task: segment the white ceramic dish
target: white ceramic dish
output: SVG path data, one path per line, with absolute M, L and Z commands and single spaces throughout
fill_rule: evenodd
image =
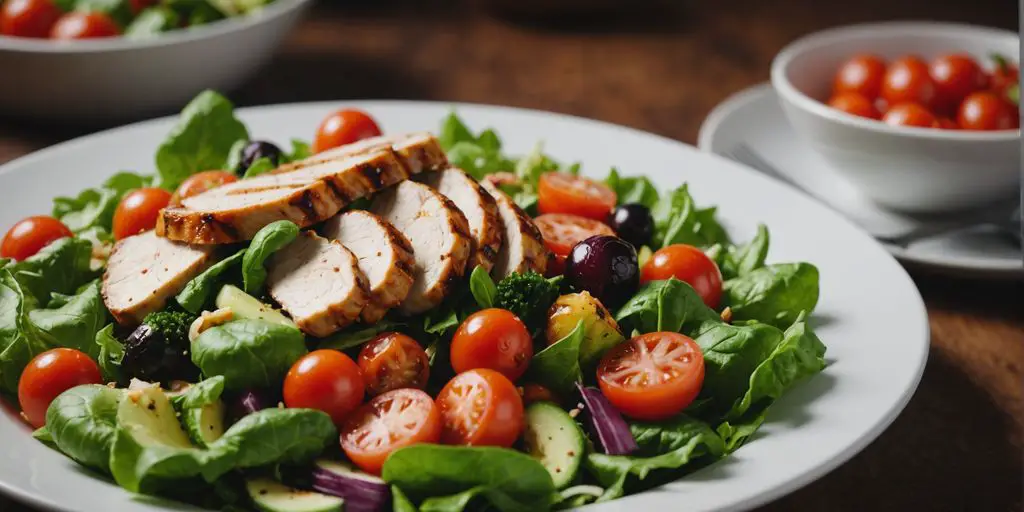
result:
M 1019 39 L 1016 33 L 987 28 L 953 24 L 897 22 L 859 25 L 827 30 L 804 37 L 790 44 L 777 55 L 772 64 L 771 81 L 782 101 L 782 106 L 796 133 L 869 198 L 889 208 L 910 212 L 941 212 L 975 207 L 1013 196 L 1019 187 L 1021 154 L 1020 131 L 978 132 L 898 127 L 844 113 L 826 106 L 835 72 L 844 61 L 858 53 L 874 53 L 891 60 L 907 54 L 918 54 L 927 59 L 950 52 L 970 54 L 981 62 L 988 62 L 990 53 L 999 53 L 1015 61 L 1019 60 Z
M 0 36 L 0 68 L 6 71 L 0 81 L 0 112 L 39 121 L 86 122 L 139 119 L 153 113 L 178 108 L 204 89 L 233 90 L 265 64 L 309 4 L 311 0 L 277 0 L 263 9 L 246 16 L 226 19 L 206 25 L 166 33 L 152 39 L 138 40 L 123 38 L 62 42 Z
M 870 443 L 898 415 L 915 390 L 927 359 L 929 331 L 925 308 L 911 280 L 895 260 L 858 227 L 814 201 L 737 164 L 671 140 L 624 127 L 550 113 L 487 106 L 455 105 L 459 112 L 473 128 L 491 126 L 499 130 L 510 153 L 527 153 L 540 138 L 555 159 L 582 160 L 584 173 L 603 176 L 613 164 L 626 173 L 646 173 L 661 189 L 676 186 L 685 180 L 701 204 L 717 204 L 729 228 L 739 238 L 751 237 L 759 221 L 772 227 L 771 261 L 807 260 L 820 267 L 821 298 L 815 319 L 819 335 L 829 347 L 829 368 L 796 388 L 777 403 L 756 439 L 725 460 L 657 490 L 586 508 L 593 511 L 677 509 L 682 502 L 689 511 L 746 509 L 786 494 L 827 473 Z M 0 168 L 0 188 L 4 195 L 0 215 L 0 226 L 7 226 L 26 215 L 49 211 L 51 196 L 78 192 L 119 169 L 150 169 L 154 150 L 174 120 L 166 119 L 138 124 L 75 140 L 18 160 Z M 0 490 L 46 508 L 83 511 L 163 511 L 157 503 L 134 496 L 78 468 L 72 461 L 30 438 L 29 429 L 12 414 L 0 415 L 0 437 L 5 445 L 0 462 Z M 309 136 L 326 113 L 341 106 L 332 102 L 244 109 L 240 114 L 256 137 L 284 142 L 294 136 Z M 353 102 L 344 105 L 365 109 L 378 119 L 386 133 L 434 129 L 454 105 L 408 102 Z M 839 242 L 823 243 L 816 233 L 826 233 Z
M 709 115 L 700 129 L 697 146 L 702 150 L 721 155 L 729 154 L 742 143 L 791 179 L 801 184 L 824 203 L 837 210 L 875 236 L 893 237 L 930 225 L 911 216 L 885 210 L 866 198 L 837 170 L 795 134 L 784 114 L 777 95 L 770 84 L 762 84 L 735 94 L 717 106 Z M 884 245 L 889 252 L 906 263 L 960 275 L 997 278 L 1024 278 L 1024 265 L 1021 250 L 1006 234 L 983 228 L 950 232 L 944 235 L 918 241 L 907 246 Z

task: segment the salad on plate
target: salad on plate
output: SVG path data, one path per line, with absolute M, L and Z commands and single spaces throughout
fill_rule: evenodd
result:
M 121 172 L 76 196 L 54 198 L 51 215 L 26 218 L 8 230 L 0 246 L 0 391 L 19 407 L 36 438 L 131 492 L 183 500 L 205 508 L 281 511 L 543 510 L 571 508 L 618 498 L 676 480 L 739 449 L 760 427 L 772 403 L 791 387 L 825 369 L 825 348 L 808 321 L 818 301 L 818 270 L 810 262 L 768 263 L 769 230 L 761 225 L 752 240 L 734 242 L 718 220 L 715 207 L 698 207 L 686 186 L 660 191 L 646 178 L 611 170 L 603 182 L 579 175 L 580 165 L 557 162 L 539 146 L 523 157 L 507 155 L 495 130 L 473 133 L 454 112 L 442 120 L 439 133 L 384 134 L 370 114 L 349 108 L 328 115 L 311 144 L 295 139 L 288 149 L 253 137 L 225 98 L 209 90 L 192 100 L 156 152 L 156 173 Z

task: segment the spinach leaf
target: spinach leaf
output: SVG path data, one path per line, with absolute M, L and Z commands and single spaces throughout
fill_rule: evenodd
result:
M 101 296 L 99 279 L 84 287 L 80 293 L 71 297 L 66 303 L 55 309 L 37 309 L 29 312 L 29 319 L 34 325 L 41 340 L 49 346 L 62 346 L 76 349 L 85 353 L 94 359 L 99 356 L 100 348 L 95 342 L 96 334 L 109 319 Z
M 418 509 L 401 490 L 399 487 L 392 485 L 390 487 L 392 499 L 393 512 L 418 512 Z
M 368 326 L 360 324 L 338 332 L 323 340 L 318 344 L 318 348 L 338 350 L 341 351 L 361 345 L 373 339 L 382 332 L 391 331 L 395 331 L 406 324 L 385 319 Z
M 614 316 L 623 328 L 623 332 L 634 330 L 644 333 L 662 331 L 682 332 L 685 326 L 690 326 L 705 321 L 717 319 L 719 315 L 706 306 L 696 292 L 688 283 L 674 278 L 668 280 L 654 281 L 645 284 Z
M 547 509 L 557 497 L 550 475 L 538 461 L 523 453 L 514 450 L 490 447 L 465 447 L 419 444 L 400 449 L 392 453 L 385 462 L 382 475 L 385 481 L 399 488 L 411 502 L 422 502 L 430 497 L 454 495 L 479 488 L 471 494 L 486 500 L 490 506 L 502 511 L 530 511 Z M 431 506 L 459 504 L 468 501 L 468 495 L 439 502 L 435 500 Z
M 497 291 L 497 287 L 487 270 L 480 266 L 476 266 L 471 274 L 469 281 L 469 286 L 472 294 L 480 308 L 485 309 L 493 307 Z
M 280 220 L 267 225 L 258 231 L 249 246 L 245 251 L 242 263 L 242 274 L 245 292 L 251 295 L 258 295 L 263 287 L 267 276 L 265 265 L 266 260 L 274 253 L 290 243 L 297 237 L 299 230 L 298 225 L 286 220 Z
M 724 251 L 721 258 L 716 258 L 709 253 L 709 257 L 716 260 L 725 279 L 729 279 L 749 273 L 764 266 L 768 251 L 770 238 L 767 227 L 762 223 L 758 228 L 755 236 L 749 243 L 736 247 L 731 247 Z M 714 247 L 722 248 L 721 244 Z
M 218 289 L 217 285 L 222 282 L 221 278 L 222 274 L 242 262 L 247 251 L 243 249 L 211 266 L 191 280 L 176 297 L 176 301 L 187 311 L 197 315 L 203 308 L 215 295 Z
M 711 400 L 702 410 L 702 415 L 728 412 L 749 390 L 751 377 L 754 372 L 769 356 L 782 341 L 783 333 L 770 325 L 756 323 L 748 325 L 732 325 L 710 319 L 689 334 L 701 348 L 704 356 L 705 377 L 699 397 Z
M 114 324 L 109 324 L 95 334 L 95 342 L 98 348 L 97 362 L 101 370 L 103 377 L 106 382 L 124 382 L 121 366 L 124 354 L 124 346 L 114 335 Z
M 31 435 L 35 439 L 51 447 L 57 447 L 54 443 L 53 439 L 47 426 L 45 425 L 33 431 Z
M 4 391 L 13 394 L 17 393 L 18 383 L 23 369 L 32 358 L 51 347 L 42 342 L 28 318 L 28 312 L 35 308 L 37 303 L 31 295 L 27 294 L 18 281 L 14 278 L 6 267 L 0 271 L 0 382 Z
M 20 284 L 22 288 L 34 298 L 37 304 L 44 305 L 49 301 L 53 293 L 69 295 L 76 293 L 79 287 L 95 278 L 96 274 L 90 267 L 93 246 L 89 241 L 78 238 L 63 238 L 52 243 L 33 256 L 5 267 Z
M 477 143 L 476 138 L 465 124 L 453 110 L 443 121 L 438 138 L 438 142 L 445 151 L 450 151 L 457 143 L 464 142 L 468 142 Z
M 292 139 L 291 142 L 292 148 L 291 152 L 284 155 L 285 162 L 282 163 L 298 161 L 311 157 L 313 154 L 309 143 L 299 139 Z
M 723 440 L 727 453 L 731 453 L 744 444 L 759 428 L 763 422 L 767 413 L 768 409 L 767 407 L 754 414 L 748 414 L 741 418 L 729 421 L 724 421 L 717 426 L 716 431 Z
M 116 417 L 118 404 L 123 395 L 123 391 L 96 384 L 75 386 L 61 394 L 50 404 L 46 414 L 46 425 L 54 444 L 64 453 L 79 463 L 105 473 L 109 471 L 108 463 L 116 427 Z
M 264 321 L 243 319 L 230 322 L 204 331 L 192 344 L 191 359 L 206 377 L 224 375 L 225 387 L 230 390 L 238 390 L 255 387 L 269 387 L 279 385 L 285 374 L 294 362 L 307 353 L 303 334 L 296 328 Z
M 211 169 L 224 169 L 232 146 L 239 140 L 248 140 L 249 136 L 245 125 L 235 118 L 233 106 L 231 102 L 216 92 L 207 90 L 201 93 L 184 108 L 178 122 L 158 149 L 156 159 L 160 186 L 172 191 L 184 180 L 195 173 Z
M 224 390 L 225 377 L 217 375 L 206 379 L 191 385 L 182 393 L 178 395 L 170 397 L 172 404 L 178 409 L 191 409 L 203 407 L 219 400 Z
M 129 191 L 147 186 L 150 179 L 144 176 L 127 172 L 121 172 L 107 179 L 100 188 L 93 188 L 84 190 L 76 197 L 54 197 L 52 215 L 63 223 L 74 233 L 80 233 L 91 228 L 102 228 L 109 232 L 112 228 L 113 216 L 117 206 L 124 195 Z
M 652 209 L 652 215 L 655 221 L 655 228 L 651 243 L 656 248 L 661 248 L 669 245 L 682 243 L 701 247 L 705 247 L 718 243 L 727 244 L 729 240 L 727 234 L 715 217 L 716 208 L 698 209 L 688 190 L 688 186 L 684 184 L 659 200 Z
M 176 29 L 180 26 L 180 22 L 178 14 L 173 10 L 165 6 L 159 5 L 158 6 L 150 7 L 140 12 L 138 16 L 126 27 L 124 34 L 127 38 L 140 39 L 151 38 L 158 34 Z
M 584 338 L 585 330 L 584 321 L 580 320 L 577 325 L 568 335 L 534 355 L 530 363 L 528 370 L 530 380 L 543 384 L 562 396 L 568 396 L 572 394 L 575 384 L 583 380 L 580 364 L 580 348 Z
M 236 173 L 241 164 L 242 155 L 244 148 L 248 145 L 249 141 L 248 139 L 240 139 L 235 141 L 229 150 L 227 160 L 224 169 L 228 170 L 229 172 Z
M 419 508 L 420 512 L 460 512 L 466 510 L 469 506 L 473 499 L 483 495 L 486 490 L 485 486 L 477 486 L 453 495 L 445 496 L 436 496 L 425 499 Z M 469 509 L 474 511 L 474 508 Z
M 794 323 L 802 312 L 812 313 L 817 304 L 819 293 L 819 274 L 817 268 L 809 263 L 796 263 L 776 264 L 765 266 L 725 282 L 723 288 L 723 303 L 731 308 L 734 320 L 755 320 L 784 328 Z
M 262 157 L 253 162 L 246 170 L 243 176 L 243 179 L 247 179 L 256 177 L 260 175 L 265 174 L 275 169 L 276 167 L 272 160 L 266 157 Z
M 618 204 L 637 203 L 641 204 L 649 208 L 653 208 L 659 202 L 659 194 L 657 190 L 647 177 L 643 176 L 632 176 L 626 177 L 620 176 L 616 168 L 613 167 L 604 181 L 612 190 L 616 192 Z

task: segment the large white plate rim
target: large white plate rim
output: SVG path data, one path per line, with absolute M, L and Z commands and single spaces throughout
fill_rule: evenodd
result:
M 740 239 L 749 236 L 762 218 L 773 228 L 773 262 L 809 257 L 822 269 L 822 300 L 818 309 L 819 333 L 830 349 L 830 367 L 821 375 L 802 384 L 777 403 L 757 439 L 723 461 L 658 489 L 587 509 L 610 510 L 649 506 L 706 510 L 738 510 L 754 507 L 801 487 L 849 459 L 881 433 L 903 409 L 920 380 L 928 352 L 928 323 L 922 300 L 905 270 L 865 233 L 844 218 L 759 173 L 673 140 L 624 127 L 570 116 L 513 108 L 466 104 L 395 101 L 364 101 L 299 104 L 241 109 L 240 114 L 258 136 L 283 141 L 292 136 L 305 136 L 325 113 L 342 105 L 366 109 L 379 118 L 387 131 L 435 129 L 444 112 L 455 107 L 474 128 L 497 126 L 511 152 L 524 153 L 540 138 L 555 157 L 566 160 L 583 159 L 585 172 L 600 176 L 614 163 L 628 174 L 654 168 L 649 175 L 662 190 L 687 178 L 700 204 L 720 204 L 728 225 Z M 0 183 L 9 182 L 13 191 L 42 182 L 51 188 L 33 195 L 73 194 L 121 168 L 148 168 L 156 143 L 173 120 L 167 118 L 131 125 L 73 140 L 22 158 L 0 167 Z M 7 417 L 0 419 L 0 438 L 23 440 L 9 445 L 7 458 L 0 461 L 0 490 L 42 507 L 64 510 L 90 510 L 135 504 L 142 510 L 144 502 L 109 484 L 95 481 L 64 458 L 28 437 L 26 428 Z M 15 171 L 66 157 L 84 172 L 47 180 L 45 175 L 59 172 L 52 168 L 36 169 L 37 177 Z M 824 224 L 830 231 L 829 240 L 843 240 L 842 250 L 830 241 L 798 248 L 816 236 L 797 229 L 810 223 Z M 3 226 L 30 212 L 18 206 L 0 213 Z M 744 207 L 760 202 L 770 206 L 753 216 Z M 661 170 L 687 166 L 678 179 Z M 47 476 L 57 466 L 63 477 Z M 733 188 L 737 182 L 747 182 L 747 187 Z M 802 423 L 800 429 L 783 422 Z

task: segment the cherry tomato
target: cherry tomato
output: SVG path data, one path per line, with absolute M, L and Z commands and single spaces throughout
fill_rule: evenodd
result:
M 381 334 L 363 346 L 358 357 L 358 364 L 364 378 L 367 393 L 373 396 L 392 390 L 402 388 L 425 388 L 429 377 L 429 359 L 425 351 L 413 338 L 400 333 L 388 332 Z
M 943 117 L 938 119 L 939 128 L 943 129 L 952 130 L 956 130 L 961 129 L 957 122 L 947 117 Z
M 1019 87 L 1019 70 L 1018 66 L 1011 63 L 1004 57 L 1000 55 L 993 55 L 992 58 L 994 60 L 996 67 L 989 77 L 989 88 L 1001 97 L 1006 97 L 1007 91 L 1012 87 Z
M 686 282 L 692 286 L 705 304 L 713 309 L 718 307 L 722 293 L 722 279 L 720 271 L 715 263 L 700 249 L 690 245 L 682 244 L 673 244 L 656 251 L 641 269 L 641 283 L 658 280 L 666 280 L 673 277 Z
M 566 256 L 571 252 L 572 247 L 579 242 L 594 235 L 604 235 L 615 236 L 614 231 L 607 225 L 602 222 L 570 214 L 545 214 L 535 218 L 534 223 L 540 230 L 547 248 L 557 255 Z
M 935 108 L 943 112 L 954 112 L 961 101 L 971 93 L 984 88 L 987 81 L 987 77 L 982 69 L 971 56 L 962 54 L 942 55 L 930 63 L 930 74 L 936 90 Z
M 883 117 L 882 121 L 888 124 L 896 126 L 903 126 L 933 128 L 940 127 L 937 118 L 926 108 L 917 103 L 904 103 L 896 104 L 889 109 Z
M 122 199 L 115 211 L 113 222 L 113 236 L 118 240 L 155 228 L 160 210 L 166 207 L 171 201 L 171 193 L 159 188 L 143 188 L 128 193 Z
M 829 106 L 852 115 L 873 119 L 878 119 L 880 114 L 873 101 L 858 93 L 848 92 L 837 94 L 830 99 Z
M 690 337 L 674 332 L 655 332 L 640 335 L 614 347 L 602 358 L 597 371 L 597 379 L 601 391 L 613 406 L 626 415 L 638 419 L 652 421 L 663 420 L 680 412 L 695 399 L 701 389 L 705 373 L 703 356 L 700 348 Z
M 8 0 L 0 5 L 0 34 L 11 36 L 31 38 L 48 38 L 51 29 L 63 13 L 52 0 Z
M 86 354 L 77 350 L 66 348 L 57 348 L 42 353 L 33 358 L 22 372 L 18 385 L 18 398 L 24 416 L 33 427 L 39 428 L 45 425 L 47 408 L 56 397 L 65 391 L 77 385 L 102 383 L 102 378 L 98 365 Z
M 53 217 L 45 216 L 32 216 L 18 222 L 6 233 L 0 246 L 0 257 L 21 261 L 39 252 L 42 248 L 59 239 L 73 236 L 72 232 L 61 222 Z
M 438 443 L 441 437 L 442 423 L 440 410 L 428 394 L 418 389 L 396 389 L 377 396 L 351 414 L 341 428 L 341 447 L 350 460 L 361 469 L 370 474 L 379 475 L 386 459 L 393 452 L 401 448 L 419 443 Z
M 442 442 L 457 445 L 510 447 L 520 435 L 523 425 L 523 402 L 514 385 L 502 374 L 494 370 L 479 368 L 459 374 L 449 381 L 437 397 L 436 403 L 440 409 L 443 423 Z
M 911 102 L 930 107 L 935 99 L 936 87 L 930 75 L 928 65 L 917 56 L 908 56 L 897 60 L 890 64 L 885 75 L 881 95 L 891 106 L 906 102 Z
M 458 373 L 477 368 L 487 368 L 500 372 L 510 380 L 515 381 L 524 374 L 533 355 L 532 338 L 527 328 L 517 316 L 509 311 L 497 308 L 490 308 L 472 314 L 461 324 L 455 333 L 450 346 L 452 368 Z
M 522 386 L 522 398 L 525 405 L 543 401 L 556 403 L 560 403 L 560 401 L 552 391 L 546 387 L 535 383 L 527 383 Z
M 539 177 L 538 190 L 538 211 L 542 214 L 562 213 L 575 215 L 600 221 L 607 219 L 611 210 L 616 206 L 617 197 L 614 191 L 606 185 L 595 180 L 566 173 L 550 172 Z
M 290 408 L 305 408 L 318 409 L 330 415 L 335 425 L 341 426 L 346 417 L 362 403 L 365 388 L 362 373 L 354 361 L 344 353 L 334 350 L 322 349 L 311 352 L 300 359 L 292 366 L 285 378 L 283 386 L 283 396 L 285 405 Z
M 202 172 L 192 175 L 179 185 L 171 200 L 171 204 L 178 204 L 181 200 L 198 195 L 202 193 L 226 184 L 236 182 L 239 178 L 233 173 L 215 170 Z
M 374 119 L 364 112 L 352 109 L 344 109 L 333 113 L 323 120 L 317 131 L 314 141 L 312 151 L 316 153 L 369 138 L 381 135 L 381 131 Z
M 875 55 L 866 54 L 855 56 L 843 64 L 837 72 L 834 80 L 833 93 L 838 96 L 844 93 L 856 93 L 870 100 L 877 99 L 881 91 L 886 70 L 886 64 L 883 59 Z
M 957 118 L 959 126 L 965 130 L 1000 130 L 1015 129 L 1019 127 L 1019 119 L 1017 110 L 995 93 L 986 91 L 971 93 L 960 106 Z
M 71 40 L 113 37 L 118 36 L 121 32 L 119 25 L 106 15 L 99 12 L 89 12 L 75 11 L 63 15 L 53 26 L 50 32 L 50 38 L 60 40 Z

